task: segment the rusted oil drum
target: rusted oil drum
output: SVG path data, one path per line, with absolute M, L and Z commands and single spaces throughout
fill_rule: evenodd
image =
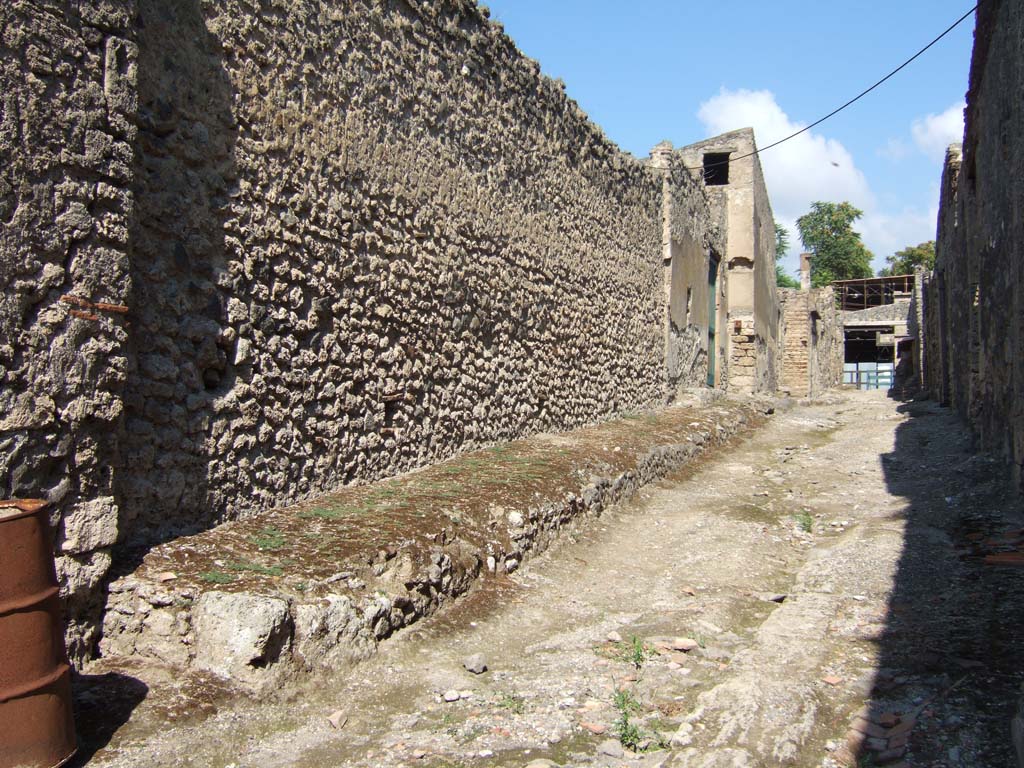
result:
M 55 569 L 44 502 L 36 500 L 0 501 L 0 768 L 49 768 L 63 764 L 73 756 L 76 746 L 71 700 L 70 671 L 66 653 Z

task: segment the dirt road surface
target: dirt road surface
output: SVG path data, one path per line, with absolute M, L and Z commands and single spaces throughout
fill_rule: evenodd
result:
M 125 697 L 141 700 L 128 721 L 101 691 L 111 676 L 84 677 L 79 719 L 88 733 L 107 732 L 82 755 L 93 766 L 375 767 L 416 766 L 637 766 L 722 767 L 796 765 L 1014 766 L 1010 727 L 1021 682 L 1024 641 L 1024 522 L 1018 501 L 1006 492 L 998 465 L 972 454 L 968 439 L 949 411 L 927 402 L 900 403 L 880 393 L 842 392 L 818 404 L 780 409 L 768 425 L 685 474 L 661 482 L 551 548 L 512 576 L 490 581 L 453 606 L 385 643 L 375 658 L 328 679 L 314 677 L 264 702 L 225 699 L 201 682 L 140 691 L 125 683 Z

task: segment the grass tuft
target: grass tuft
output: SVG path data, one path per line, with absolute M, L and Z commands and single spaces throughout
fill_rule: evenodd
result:
M 207 571 L 199 574 L 200 581 L 201 580 L 208 583 L 219 584 L 225 584 L 235 582 L 235 576 L 221 571 Z
M 802 532 L 811 533 L 813 529 L 813 518 L 808 511 L 803 511 L 799 513 L 793 514 L 792 517 Z
M 526 704 L 524 699 L 520 696 L 513 694 L 502 693 L 496 703 L 498 707 L 508 710 L 517 715 L 525 713 L 526 709 Z
M 286 537 L 284 533 L 278 529 L 273 527 L 265 527 L 255 536 L 250 537 L 250 541 L 261 551 L 274 551 L 280 549 L 286 545 Z

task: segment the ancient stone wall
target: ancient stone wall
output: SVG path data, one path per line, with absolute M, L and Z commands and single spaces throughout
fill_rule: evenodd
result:
M 908 327 L 914 323 L 912 298 L 900 298 L 888 304 L 884 304 L 859 310 L 842 311 L 842 322 L 847 325 L 856 325 L 860 323 L 869 323 L 890 322 L 896 324 L 902 324 Z
M 571 100 L 469 3 L 351 3 L 335 9 L 314 2 L 256 8 L 242 2 L 166 3 L 143 0 L 140 9 L 140 144 L 137 368 L 128 385 L 124 501 L 131 539 L 150 540 L 349 482 L 376 478 L 450 455 L 463 448 L 545 429 L 560 429 L 661 401 L 664 373 L 660 298 L 661 181 L 649 168 L 616 150 Z
M 828 389 L 838 386 L 842 379 L 844 345 L 842 315 L 836 308 L 833 287 L 828 287 L 806 291 L 780 288 L 778 292 L 782 317 L 779 336 L 780 390 L 796 397 L 816 396 Z
M 952 404 L 954 388 L 967 380 L 966 372 L 960 371 L 954 377 L 953 372 L 966 362 L 967 357 L 952 357 L 953 348 L 963 343 L 962 339 L 954 339 L 949 325 L 951 309 L 962 311 L 962 302 L 951 308 L 948 274 L 963 267 L 954 256 L 938 260 L 938 253 L 952 252 L 956 246 L 958 211 L 957 198 L 962 160 L 962 145 L 954 144 L 947 149 L 940 191 L 936 269 L 927 278 L 925 293 L 925 383 L 932 397 L 944 405 Z M 961 408 L 966 406 L 966 395 L 961 393 Z
M 809 292 L 799 290 L 780 288 L 778 292 L 782 316 L 782 341 L 780 345 L 781 373 L 779 384 L 780 390 L 790 395 L 800 397 L 809 393 L 810 347 Z
M 718 208 L 714 216 L 709 212 L 705 196 L 699 193 L 702 186 L 687 169 L 681 157 L 673 153 L 671 144 L 664 142 L 652 150 L 652 164 L 663 172 L 664 225 L 663 242 L 665 305 L 665 348 L 667 400 L 672 401 L 685 389 L 710 384 L 723 389 L 729 381 L 725 339 L 721 331 L 727 308 L 727 270 L 721 256 L 726 247 L 724 218 L 725 210 Z M 712 377 L 708 375 L 709 366 L 713 368 Z
M 117 480 L 117 429 L 122 413 L 122 395 L 128 373 L 126 318 L 122 311 L 130 295 L 129 260 L 135 101 L 136 48 L 132 40 L 133 4 L 89 1 L 72 4 L 51 0 L 5 2 L 0 8 L 2 106 L 0 110 L 0 473 L 0 494 L 4 497 L 42 497 L 51 501 L 58 569 L 66 602 L 71 657 L 79 659 L 95 639 L 94 615 L 100 601 L 97 586 L 111 565 L 111 548 L 118 536 Z
M 774 220 L 752 130 L 746 127 L 678 149 L 680 160 L 698 178 L 703 179 L 713 208 L 721 212 L 727 228 L 725 261 L 728 277 L 727 301 L 729 329 L 722 329 L 722 338 L 726 339 L 730 389 L 739 392 L 773 392 L 777 382 L 776 357 L 779 347 L 779 305 L 776 293 Z M 727 175 L 719 160 L 720 178 L 704 177 L 705 155 L 729 158 Z
M 758 154 L 753 154 L 743 162 L 749 162 L 752 167 L 754 251 L 754 322 L 756 354 L 755 380 L 753 391 L 773 393 L 777 386 L 777 357 L 781 312 L 777 293 L 774 218 Z M 751 130 L 746 152 L 754 153 L 757 149 Z
M 80 660 L 94 643 L 102 584 L 116 542 L 120 569 L 132 567 L 135 548 L 348 483 L 379 478 L 447 457 L 463 449 L 544 430 L 563 429 L 664 403 L 668 388 L 664 232 L 694 242 L 704 255 L 724 245 L 701 187 L 677 167 L 662 170 L 623 153 L 473 3 L 360 0 L 342 5 L 199 0 L 61 3 L 38 0 L 5 4 L 0 13 L 4 38 L 0 255 L 2 259 L 0 476 L 5 496 L 42 496 L 53 502 L 63 591 L 70 601 L 72 655 Z M 695 323 L 674 344 L 673 387 L 701 383 L 707 372 Z
M 935 273 L 929 285 L 926 325 L 938 329 L 937 339 L 931 343 L 929 386 L 937 397 L 948 402 L 971 424 L 983 449 L 1005 453 L 1009 460 L 1019 481 L 1024 454 L 1024 397 L 1021 390 L 1024 379 L 1024 331 L 1021 320 L 1024 303 L 1024 216 L 1022 210 L 1024 159 L 1016 149 L 1024 129 L 1024 104 L 1019 97 L 1024 85 L 1024 6 L 1007 0 L 984 0 L 979 4 L 967 102 L 962 160 L 954 149 L 949 153 L 943 179 Z
M 829 389 L 839 386 L 842 381 L 844 358 L 844 339 L 842 313 L 838 310 L 834 289 L 829 286 L 811 291 L 810 326 L 813 354 L 811 358 L 809 389 L 811 396 L 816 396 Z

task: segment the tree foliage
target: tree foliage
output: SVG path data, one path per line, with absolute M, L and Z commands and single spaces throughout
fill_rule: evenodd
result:
M 778 262 L 782 257 L 788 253 L 789 245 L 789 235 L 788 230 L 777 222 L 774 222 L 776 244 L 775 255 L 776 262 Z
M 777 263 L 776 266 L 776 283 L 778 287 L 800 289 L 800 281 L 790 275 L 783 269 L 782 265 Z
M 799 288 L 800 284 L 798 280 L 787 273 L 779 262 L 784 255 L 788 252 L 789 246 L 789 235 L 788 230 L 777 222 L 774 222 L 776 244 L 775 253 L 776 265 L 775 263 L 776 277 L 776 283 L 778 287 L 791 288 Z
M 814 287 L 826 285 L 836 280 L 873 277 L 871 266 L 872 254 L 863 244 L 860 234 L 853 229 L 853 224 L 864 213 L 847 202 L 835 203 L 817 201 L 812 204 L 810 212 L 799 218 L 797 224 L 804 247 L 814 255 L 811 264 L 811 282 Z
M 936 254 L 935 249 L 935 241 L 931 240 L 914 246 L 909 246 L 886 258 L 888 266 L 879 271 L 879 276 L 888 276 L 912 274 L 918 266 L 928 271 L 934 270 Z

